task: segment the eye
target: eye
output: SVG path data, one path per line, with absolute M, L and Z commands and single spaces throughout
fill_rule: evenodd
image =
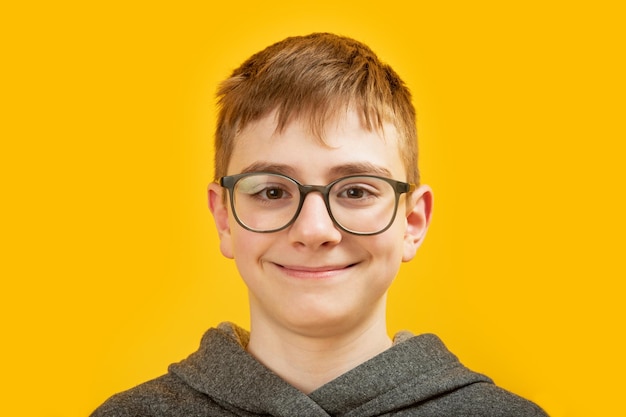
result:
M 345 195 L 347 198 L 354 199 L 358 199 L 363 198 L 367 195 L 369 194 L 368 191 L 362 188 L 355 187 L 351 187 L 344 190 Z
M 251 175 L 242 179 L 237 184 L 236 191 L 241 197 L 245 196 L 256 200 L 265 202 L 283 200 L 291 198 L 297 191 L 297 187 L 287 179 L 279 176 L 264 174 L 262 175 Z
M 271 200 L 280 199 L 284 197 L 286 193 L 284 189 L 273 187 L 275 188 L 267 188 L 260 193 L 258 194 L 263 194 L 264 197 Z
M 357 201 L 362 201 L 370 199 L 375 198 L 380 194 L 378 190 L 370 185 L 362 183 L 356 184 L 347 184 L 339 189 L 336 195 L 337 198 L 346 200 Z
M 384 199 L 390 195 L 389 184 L 379 178 L 371 176 L 359 176 L 357 177 L 348 177 L 341 180 L 335 184 L 332 199 L 334 202 L 346 207 L 358 207 L 363 208 L 379 204 Z

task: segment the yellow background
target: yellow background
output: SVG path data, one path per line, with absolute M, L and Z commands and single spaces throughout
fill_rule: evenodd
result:
M 553 416 L 621 415 L 624 384 L 624 211 L 625 104 L 624 13 L 612 1 L 412 1 L 220 2 L 72 2 L 64 0 L 0 6 L 1 64 L 0 162 L 1 230 L 0 296 L 2 379 L 1 416 L 85 416 L 111 394 L 166 372 L 166 366 L 195 350 L 205 329 L 227 319 L 247 326 L 246 295 L 232 263 L 219 256 L 216 237 L 205 201 L 205 189 L 212 176 L 211 138 L 215 117 L 213 95 L 217 83 L 252 53 L 289 35 L 328 30 L 364 41 L 401 74 L 413 91 L 419 116 L 422 176 L 436 191 L 434 223 L 417 259 L 404 267 L 390 294 L 389 328 L 438 333 L 465 364 L 494 378 L 497 383 L 539 403 Z

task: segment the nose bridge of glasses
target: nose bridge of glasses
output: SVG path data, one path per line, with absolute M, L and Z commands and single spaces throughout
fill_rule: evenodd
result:
M 319 192 L 325 200 L 328 193 L 328 186 L 316 185 L 299 185 L 299 190 L 302 196 L 302 201 L 306 198 L 308 194 L 315 192 Z
M 328 195 L 329 190 L 330 186 L 314 185 L 303 185 L 299 184 L 300 198 L 300 210 L 305 202 L 307 196 L 312 193 L 319 192 L 327 211 L 331 218 L 332 218 L 331 210 L 329 206 Z
M 304 204 L 304 202 L 307 196 L 312 193 L 319 192 L 322 198 L 327 206 L 327 201 L 329 186 L 315 185 L 306 185 L 298 184 L 299 190 L 301 196 L 300 201 L 300 205 Z

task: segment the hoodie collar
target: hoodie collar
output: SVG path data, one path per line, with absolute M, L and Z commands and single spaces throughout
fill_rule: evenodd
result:
M 248 332 L 231 323 L 223 323 L 218 328 L 207 331 L 203 337 L 199 350 L 180 362 L 170 366 L 170 371 L 194 389 L 207 395 L 225 408 L 243 416 L 265 414 L 288 417 L 325 417 L 329 416 L 360 417 L 374 416 L 402 408 L 475 382 L 491 382 L 488 378 L 467 370 L 436 336 L 429 334 L 414 336 L 404 332 L 394 337 L 394 346 L 307 395 L 286 382 L 250 355 L 245 349 L 249 339 Z

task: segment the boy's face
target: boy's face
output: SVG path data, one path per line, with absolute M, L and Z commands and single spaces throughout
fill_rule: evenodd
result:
M 431 195 L 428 187 L 420 187 L 410 195 L 402 195 L 395 220 L 389 229 L 382 233 L 370 236 L 353 235 L 338 229 L 329 216 L 321 194 L 313 193 L 308 195 L 295 222 L 285 229 L 270 233 L 258 233 L 245 230 L 234 219 L 228 200 L 221 197 L 226 190 L 213 183 L 209 189 L 211 207 L 220 237 L 222 254 L 235 260 L 239 271 L 249 290 L 252 323 L 263 321 L 294 331 L 320 335 L 331 332 L 343 332 L 375 320 L 384 320 L 385 295 L 402 262 L 412 259 L 427 229 L 430 215 Z M 271 171 L 288 175 L 303 184 L 324 185 L 348 173 L 380 175 L 401 181 L 406 181 L 406 173 L 399 151 L 397 132 L 392 125 L 385 125 L 385 138 L 379 132 L 364 130 L 355 112 L 348 112 L 346 117 L 328 125 L 323 145 L 300 120 L 295 120 L 281 133 L 275 133 L 276 124 L 273 113 L 249 125 L 239 134 L 228 168 L 229 175 L 250 171 Z

